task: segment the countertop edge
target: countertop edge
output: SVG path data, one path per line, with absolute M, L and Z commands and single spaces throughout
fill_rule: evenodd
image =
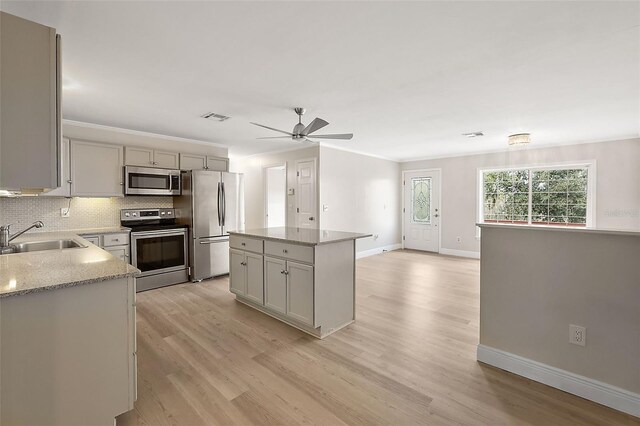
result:
M 595 228 L 577 227 L 544 226 L 540 225 L 522 225 L 475 223 L 478 228 L 507 229 L 528 230 L 541 231 L 554 231 L 574 233 L 607 234 L 605 235 L 623 235 L 640 237 L 640 231 L 630 230 L 602 229 Z
M 91 284 L 96 283 L 123 278 L 136 277 L 140 275 L 142 271 L 136 270 L 120 274 L 106 275 L 106 276 L 90 278 L 89 279 L 73 281 L 46 286 L 21 290 L 17 290 L 13 292 L 5 292 L 0 294 L 0 299 L 15 296 L 37 293 L 60 289 L 64 288 L 68 288 Z
M 287 238 L 283 238 L 253 234 L 240 231 L 228 231 L 229 235 L 235 235 L 272 241 L 283 241 L 295 244 L 310 246 L 324 245 L 363 238 L 367 238 L 373 236 L 373 234 L 363 234 L 355 236 L 334 239 L 330 241 L 316 242 L 307 242 L 295 240 Z

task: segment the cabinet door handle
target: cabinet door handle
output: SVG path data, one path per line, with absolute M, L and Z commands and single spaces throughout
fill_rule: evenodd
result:
M 246 262 L 242 262 L 240 263 L 242 266 L 246 266 L 248 264 Z
M 283 249 L 283 253 L 286 253 L 284 254 L 288 253 L 288 250 L 287 249 Z
M 71 180 L 67 180 L 67 183 L 71 184 L 73 182 Z
M 281 273 L 281 274 L 288 275 L 289 273 L 290 272 L 286 270 L 282 270 Z
M 246 246 L 246 243 L 242 242 L 244 243 L 241 243 L 242 246 Z

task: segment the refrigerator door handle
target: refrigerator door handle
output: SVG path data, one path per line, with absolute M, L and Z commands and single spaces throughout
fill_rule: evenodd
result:
M 218 222 L 219 226 L 222 226 L 221 205 L 221 194 L 222 196 L 221 189 L 221 184 L 219 181 L 217 184 L 217 206 Z
M 224 182 L 221 183 L 222 191 L 222 224 L 223 228 L 225 226 L 226 218 L 226 194 Z

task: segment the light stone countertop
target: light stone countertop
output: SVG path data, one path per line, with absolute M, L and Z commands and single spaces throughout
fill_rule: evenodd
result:
M 139 270 L 89 242 L 77 234 L 85 231 L 72 231 L 26 233 L 11 243 L 59 240 L 57 239 L 70 239 L 78 242 L 86 247 L 0 255 L 0 298 L 81 285 L 121 278 L 139 276 Z M 115 232 L 125 232 L 121 230 Z M 87 232 L 92 234 L 96 232 Z
M 318 245 L 358 239 L 372 236 L 371 234 L 357 233 L 339 231 L 286 227 L 276 227 L 274 228 L 266 228 L 252 229 L 241 231 L 229 231 L 229 234 L 250 237 L 261 238 L 266 240 L 283 241 L 300 244 L 309 245 Z
M 78 229 L 69 231 L 81 236 L 88 235 L 100 235 L 118 233 L 128 233 L 132 230 L 130 228 L 119 226 L 115 227 L 94 228 Z

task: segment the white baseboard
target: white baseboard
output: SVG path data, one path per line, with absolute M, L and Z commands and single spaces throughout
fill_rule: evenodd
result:
M 441 248 L 439 253 L 441 254 L 467 258 L 480 259 L 480 252 L 470 251 L 457 250 L 455 249 Z
M 604 383 L 584 376 L 579 375 L 506 352 L 483 345 L 477 345 L 477 360 L 493 366 L 547 385 L 598 403 L 629 414 L 640 417 L 640 395 L 615 386 Z
M 391 244 L 393 245 L 389 245 L 376 248 L 368 250 L 357 252 L 356 253 L 356 259 L 358 259 L 371 256 L 382 253 L 382 252 L 387 251 L 397 250 L 401 249 L 401 244 Z

